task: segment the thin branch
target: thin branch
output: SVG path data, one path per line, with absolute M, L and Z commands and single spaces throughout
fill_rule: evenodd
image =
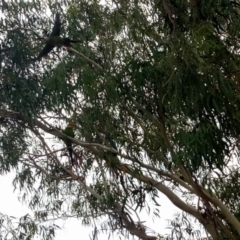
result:
M 74 49 L 70 47 L 66 47 L 70 52 L 74 52 L 75 53 L 81 57 L 88 62 L 92 64 L 97 68 L 103 72 L 104 72 L 104 69 L 98 64 L 92 60 L 87 57 L 83 54 Z

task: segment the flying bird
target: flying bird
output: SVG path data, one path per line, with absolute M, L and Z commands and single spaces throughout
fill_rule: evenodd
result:
M 53 29 L 50 35 L 46 41 L 46 44 L 44 48 L 42 49 L 37 58 L 37 60 L 41 61 L 41 58 L 47 56 L 55 46 L 59 45 L 68 47 L 72 47 L 71 43 L 77 43 L 80 41 L 71 40 L 70 38 L 60 37 L 61 26 L 60 15 L 59 13 L 56 13 L 55 21 Z

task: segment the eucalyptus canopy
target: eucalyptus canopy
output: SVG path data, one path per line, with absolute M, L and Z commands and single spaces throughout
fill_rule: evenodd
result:
M 212 239 L 238 239 L 240 231 L 239 171 L 240 97 L 239 19 L 240 11 L 240 1 L 168 0 L 156 1 L 140 0 L 99 1 L 95 0 L 63 1 L 10 1 L 2 0 L 0 19 L 0 68 L 0 137 L 1 150 L 0 169 L 3 175 L 13 170 L 16 174 L 14 186 L 21 191 L 25 200 L 35 212 L 35 217 L 26 216 L 19 220 L 19 225 L 12 225 L 4 215 L 0 224 L 5 239 L 32 239 L 36 235 L 41 235 L 43 239 L 53 239 L 56 226 L 47 226 L 43 224 L 50 217 L 64 218 L 71 215 L 90 225 L 94 225 L 94 219 L 108 219 L 102 227 L 108 229 L 110 233 L 118 231 L 126 238 L 131 234 L 141 239 L 162 239 L 162 233 L 151 233 L 136 216 L 144 209 L 149 209 L 150 217 L 159 216 L 158 195 L 162 193 L 183 212 L 182 222 L 172 221 L 172 235 L 165 239 L 200 238 L 198 230 L 203 228 Z M 73 49 L 56 48 L 39 62 L 35 60 L 52 28 L 57 11 L 61 14 L 64 35 L 78 40 Z M 78 165 L 70 166 L 61 131 L 70 120 L 73 124 L 75 133 L 74 152 L 78 160 Z M 190 222 L 191 217 L 197 220 L 194 227 Z

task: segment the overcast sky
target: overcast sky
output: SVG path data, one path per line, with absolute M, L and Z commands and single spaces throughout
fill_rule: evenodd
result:
M 13 185 L 12 187 L 13 174 L 9 174 L 6 176 L 0 176 L 1 195 L 0 200 L 0 212 L 11 216 L 20 217 L 28 213 L 31 213 L 26 206 L 22 205 L 19 201 L 17 191 L 13 194 Z M 166 219 L 172 219 L 175 212 L 177 212 L 177 208 L 173 205 L 171 203 L 165 196 L 161 194 L 158 202 L 161 204 L 160 211 L 161 219 L 155 219 L 154 224 L 152 221 L 152 216 L 149 216 L 145 213 L 141 214 L 141 221 L 146 221 L 146 225 L 152 229 L 163 235 L 168 232 L 166 228 L 167 227 L 167 223 Z M 65 221 L 57 222 L 58 225 L 64 229 L 57 231 L 56 240 L 64 240 L 68 239 L 75 240 L 85 240 L 89 239 L 89 235 L 93 229 L 90 227 L 81 226 L 81 221 L 74 219 L 70 219 Z M 109 236 L 105 235 L 101 235 L 101 240 L 107 240 Z M 118 237 L 113 238 L 118 240 Z

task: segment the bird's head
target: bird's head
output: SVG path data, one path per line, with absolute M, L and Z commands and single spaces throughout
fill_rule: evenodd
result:
M 67 128 L 73 128 L 73 123 L 69 122 L 71 123 L 68 123 Z

